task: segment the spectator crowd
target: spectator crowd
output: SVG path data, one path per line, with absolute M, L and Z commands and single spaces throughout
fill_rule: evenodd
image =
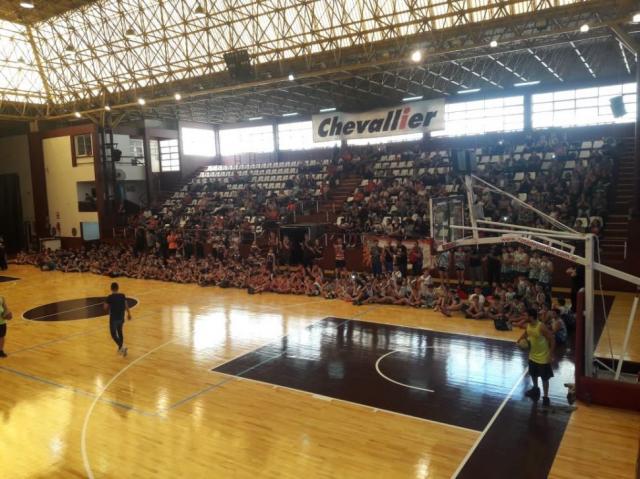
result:
M 502 142 L 476 151 L 480 164 L 475 174 L 479 177 L 579 231 L 600 234 L 607 211 L 609 190 L 614 168 L 614 159 L 617 155 L 615 142 L 610 140 L 583 150 L 581 143 L 573 144 L 556 136 L 530 137 L 524 145 L 512 145 Z M 345 231 L 384 234 L 398 238 L 415 238 L 429 235 L 429 199 L 464 194 L 462 179 L 453 170 L 450 158 L 444 156 L 447 152 L 428 152 L 419 147 L 395 156 L 398 169 L 380 168 L 380 161 L 388 156 L 384 150 L 372 153 L 360 162 L 364 180 L 345 204 L 340 227 Z M 546 227 L 542 220 L 530 210 L 519 205 L 517 201 L 477 184 L 473 189 L 478 201 L 476 206 L 480 215 L 492 220 L 535 227 Z M 586 142 L 592 145 L 600 142 Z

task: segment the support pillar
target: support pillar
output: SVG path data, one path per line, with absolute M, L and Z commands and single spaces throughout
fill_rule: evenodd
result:
M 593 235 L 589 234 L 585 240 L 585 256 L 586 262 L 585 266 L 584 309 L 584 323 L 585 343 L 584 347 L 585 359 L 585 376 L 593 376 L 594 338 L 594 277 L 593 272 L 594 244 Z

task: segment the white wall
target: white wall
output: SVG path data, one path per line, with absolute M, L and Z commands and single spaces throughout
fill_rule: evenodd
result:
M 118 163 L 116 163 L 116 169 L 120 169 L 125 173 L 127 181 L 144 181 L 146 178 L 144 165 L 142 163 L 134 167 L 131 163 L 131 158 L 123 159 Z M 117 143 L 117 148 L 121 151 L 123 156 L 134 156 L 131 149 L 130 138 L 128 135 L 114 134 L 114 143 Z
M 32 185 L 29 152 L 28 139 L 27 135 L 9 136 L 0 139 L 0 174 L 18 174 L 20 181 L 20 187 L 22 203 L 23 220 L 33 222 L 34 220 L 34 205 L 32 191 Z
M 72 162 L 71 140 L 69 136 L 43 139 L 43 151 L 47 191 L 48 205 L 51 225 L 60 224 L 59 236 L 72 237 L 72 228 L 76 228 L 77 232 L 76 237 L 81 237 L 80 222 L 98 222 L 97 212 L 78 212 L 77 183 L 81 181 L 95 181 L 94 163 L 83 164 L 73 167 Z
M 124 185 L 125 185 L 125 191 L 126 199 L 138 205 L 146 204 L 146 183 L 143 181 L 126 181 Z

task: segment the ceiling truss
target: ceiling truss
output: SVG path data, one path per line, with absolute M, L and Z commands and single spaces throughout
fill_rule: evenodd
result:
M 126 118 L 165 118 L 220 123 L 236 122 L 254 116 L 280 116 L 287 113 L 311 114 L 326 106 L 355 111 L 395 103 L 407 96 L 450 97 L 465 89 L 504 90 L 516 83 L 534 80 L 557 83 L 629 78 L 638 59 L 624 50 L 609 25 L 618 25 L 631 39 L 640 39 L 640 26 L 627 22 L 638 7 L 628 0 L 542 0 L 534 2 L 521 0 L 393 1 L 360 0 L 352 2 L 305 0 L 206 1 L 184 0 L 104 0 L 95 2 L 77 2 L 76 8 L 23 26 L 15 25 L 15 48 L 7 55 L 10 67 L 31 77 L 30 91 L 20 90 L 26 81 L 4 88 L 0 72 L 0 119 L 74 119 L 74 111 L 97 120 L 103 117 L 104 106 L 109 104 L 114 113 L 128 112 Z M 256 76 L 243 83 L 230 78 L 221 55 L 235 48 L 247 48 Z M 408 59 L 414 48 L 422 52 L 423 60 L 415 64 Z M 194 5 L 203 5 L 208 16 L 193 18 Z M 582 24 L 590 24 L 589 32 L 579 32 Z M 147 99 L 144 108 L 135 102 L 140 97 Z M 178 103 L 172 96 L 178 91 L 183 99 Z M 142 8 L 152 2 L 156 8 Z M 293 72 L 294 82 L 287 78 Z

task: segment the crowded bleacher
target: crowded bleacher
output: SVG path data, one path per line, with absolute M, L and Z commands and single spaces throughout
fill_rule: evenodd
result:
M 579 231 L 600 234 L 606 216 L 609 186 L 612 180 L 614 143 L 595 140 L 571 143 L 552 137 L 548 139 L 541 137 L 526 144 L 508 145 L 503 142 L 474 150 L 477 161 L 477 175 L 481 178 Z M 370 159 L 374 173 L 371 178 L 363 179 L 360 185 L 347 200 L 337 224 L 344 230 L 379 233 L 397 237 L 420 237 L 428 233 L 429 198 L 465 194 L 460 176 L 453 173 L 448 151 L 438 151 L 412 151 L 393 155 L 380 154 Z M 498 195 L 486 187 L 476 188 L 482 213 L 486 219 L 537 227 L 544 226 L 542 220 L 507 197 Z

